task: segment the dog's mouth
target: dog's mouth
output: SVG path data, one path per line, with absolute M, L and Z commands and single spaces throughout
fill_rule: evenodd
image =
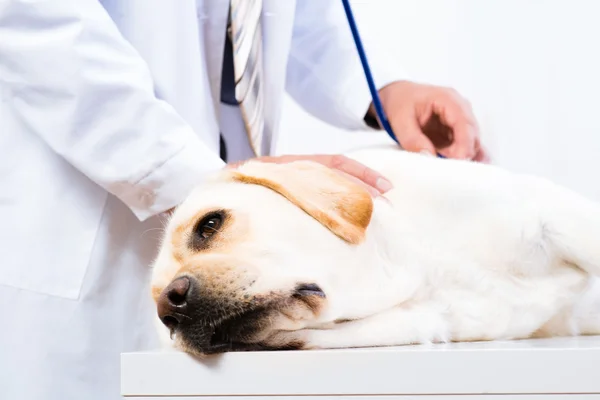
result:
M 208 348 L 202 349 L 205 354 L 210 354 L 226 352 L 266 350 L 265 346 L 258 343 L 252 343 L 251 339 L 260 329 L 260 322 L 263 318 L 267 318 L 267 310 L 254 310 L 238 316 L 227 318 L 214 327 L 213 331 L 210 337 Z
M 266 308 L 259 308 L 226 317 L 222 317 L 217 321 L 207 321 L 201 320 L 176 328 L 175 336 L 180 342 L 182 348 L 189 352 L 206 355 L 229 352 L 271 350 L 268 346 L 254 341 L 253 340 L 269 321 L 269 316 L 272 311 Z
M 225 353 L 230 352 L 258 351 L 273 350 L 259 343 L 247 343 L 232 341 L 225 342 L 218 340 L 212 342 L 212 338 L 210 346 L 197 351 L 204 355 L 208 355 Z
M 271 335 L 279 332 L 276 327 L 272 326 L 275 314 L 279 314 L 291 305 L 300 303 L 315 313 L 325 295 L 316 284 L 298 285 L 292 295 L 254 303 L 244 310 L 240 307 L 236 307 L 224 315 L 219 315 L 206 311 L 208 307 L 213 310 L 213 306 L 197 307 L 177 324 L 173 325 L 172 338 L 176 338 L 176 343 L 182 350 L 199 355 L 206 355 L 229 352 L 279 350 L 288 350 L 297 349 L 298 345 L 283 343 L 279 340 L 273 341 Z

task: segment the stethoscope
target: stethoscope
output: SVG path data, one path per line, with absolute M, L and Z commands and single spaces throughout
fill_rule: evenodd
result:
M 369 65 L 359 33 L 354 19 L 349 0 L 342 0 L 346 15 L 356 47 L 370 91 L 374 108 L 380 123 L 382 127 L 393 140 L 402 148 L 401 144 L 393 132 L 382 106 L 381 102 Z M 438 153 L 438 157 L 445 158 L 444 156 Z

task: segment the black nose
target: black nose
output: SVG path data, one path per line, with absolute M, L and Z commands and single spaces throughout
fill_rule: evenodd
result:
M 187 315 L 188 307 L 188 302 L 187 300 L 190 287 L 190 280 L 186 277 L 180 277 L 171 282 L 163 291 L 157 301 L 157 307 L 158 315 L 163 324 L 172 330 L 176 329 Z

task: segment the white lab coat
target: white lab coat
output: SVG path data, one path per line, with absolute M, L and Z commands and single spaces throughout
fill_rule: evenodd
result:
M 152 320 L 155 312 L 148 292 L 149 267 L 163 226 L 158 214 L 176 205 L 205 174 L 223 166 L 218 156 L 218 131 L 239 144 L 229 151 L 238 159 L 251 155 L 236 109 L 224 109 L 218 101 L 228 0 L 15 0 L 0 0 L 0 299 L 0 397 L 4 400 L 63 399 L 119 399 L 119 353 L 157 346 Z M 362 118 L 371 100 L 339 0 L 264 0 L 264 33 L 266 129 L 276 138 L 284 89 L 311 113 L 335 125 L 350 129 L 365 128 Z M 375 70 L 380 86 L 403 77 L 396 71 Z

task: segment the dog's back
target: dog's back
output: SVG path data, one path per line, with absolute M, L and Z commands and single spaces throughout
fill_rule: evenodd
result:
M 376 239 L 386 241 L 392 264 L 399 268 L 417 265 L 422 281 L 421 288 L 415 298 L 432 309 L 438 308 L 450 324 L 452 340 L 480 340 L 578 334 L 600 334 L 600 283 L 596 275 L 600 275 L 600 251 L 590 244 L 590 235 L 600 231 L 600 206 L 539 178 L 516 174 L 491 166 L 453 160 L 443 160 L 399 151 L 393 148 L 374 148 L 355 152 L 347 155 L 386 175 L 395 187 L 386 196 L 393 207 L 380 207 L 374 216 L 374 223 L 379 224 L 381 237 Z

